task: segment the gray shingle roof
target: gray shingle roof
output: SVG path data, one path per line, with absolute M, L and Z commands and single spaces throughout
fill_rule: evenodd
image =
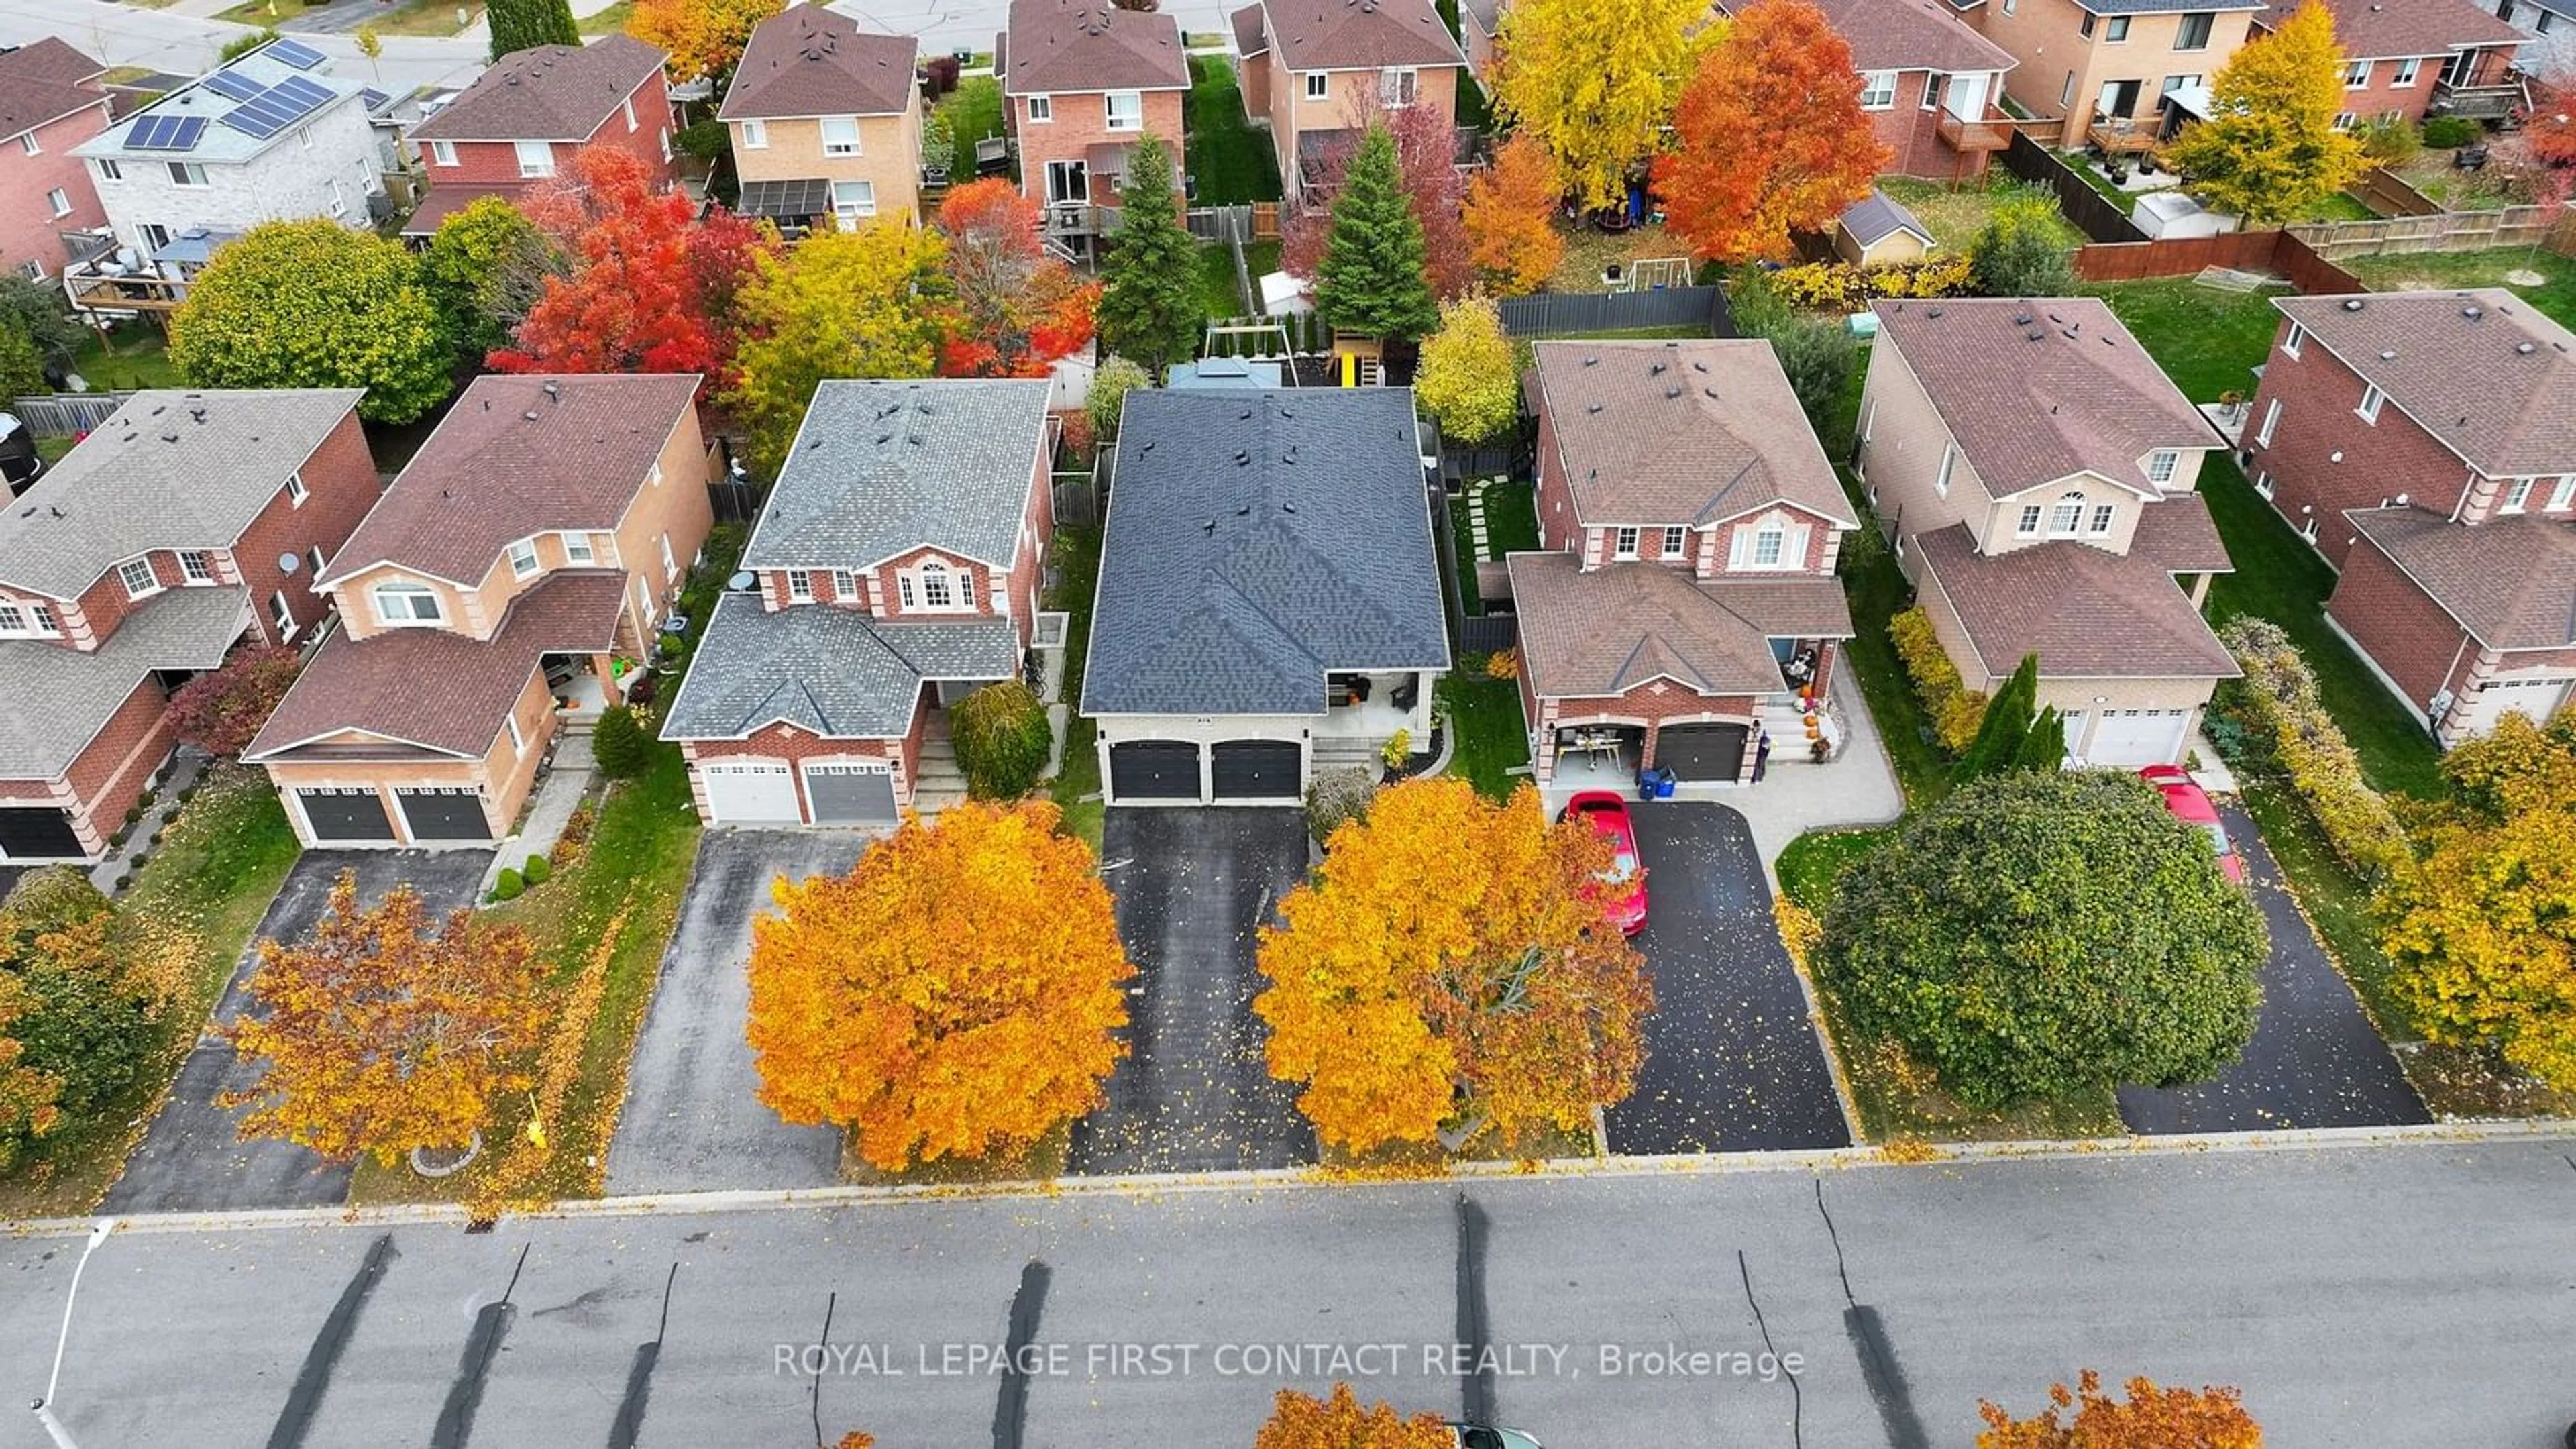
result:
M 2489 475 L 2513 476 L 2576 471 L 2576 334 L 2509 291 L 2492 289 L 2377 293 L 2361 297 L 2283 296 L 2273 304 L 2366 381 L 2377 386 L 2424 430 Z
M 59 598 L 75 597 L 114 564 L 149 550 L 229 547 L 363 397 L 357 388 L 138 392 L 0 516 L 0 581 Z
M 1450 656 L 1410 388 L 1299 392 L 1135 391 L 1126 400 L 1082 699 L 1085 714 L 1322 714 L 1330 670 L 1446 668 Z
M 170 589 L 136 607 L 95 651 L 83 652 L 49 643 L 0 641 L 0 775 L 0 779 L 47 780 L 59 778 L 147 676 L 158 670 L 196 670 L 216 667 L 250 623 L 246 589 L 238 587 Z
M 666 53 L 619 32 L 584 45 L 543 45 L 512 53 L 495 63 L 445 107 L 411 131 L 414 139 L 583 141 L 589 139 L 645 81 L 663 68 Z M 638 114 L 639 125 L 649 130 L 660 123 L 660 117 Z
M 1000 618 L 931 623 L 880 623 L 853 609 L 807 604 L 767 613 L 757 594 L 733 593 L 721 597 L 683 687 L 669 708 L 660 735 L 669 740 L 740 738 L 782 721 L 830 738 L 896 738 L 906 733 L 925 680 L 990 680 L 1016 677 L 1019 651 L 1013 624 Z
M 1908 209 L 1881 190 L 1873 189 L 1868 197 L 1850 207 L 1839 219 L 1839 225 L 1861 245 L 1867 246 L 1901 230 L 1912 232 L 1928 246 L 1936 240 Z
M 866 567 L 923 545 L 1006 568 L 1014 556 L 1021 520 L 1046 441 L 1048 383 L 1042 380 L 957 379 L 918 381 L 829 380 L 821 384 L 741 562 L 744 568 Z

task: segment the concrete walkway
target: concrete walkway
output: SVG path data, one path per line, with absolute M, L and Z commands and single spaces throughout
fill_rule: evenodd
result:
M 1832 716 L 1847 737 L 1838 755 L 1823 765 L 1800 760 L 1783 762 L 1780 752 L 1793 742 L 1777 742 L 1764 780 L 1711 796 L 1744 813 L 1767 873 L 1790 841 L 1810 831 L 1886 824 L 1902 815 L 1906 803 L 1876 725 L 1858 687 L 1848 658 L 1834 671 L 1829 690 Z
M 519 829 L 501 842 L 479 894 L 488 894 L 503 868 L 523 868 L 531 855 L 550 855 L 574 812 L 593 790 L 598 778 L 590 734 L 568 732 L 561 735 Z
M 211 761 L 209 756 L 194 747 L 183 746 L 154 774 L 154 800 L 130 827 L 126 827 L 123 841 L 109 850 L 87 873 L 100 892 L 114 896 L 135 868 L 134 862 L 157 848 L 153 838 L 170 824 L 183 806 L 179 794 L 195 785 Z

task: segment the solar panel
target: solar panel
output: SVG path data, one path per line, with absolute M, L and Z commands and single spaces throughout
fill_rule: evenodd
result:
M 389 94 L 371 87 L 361 89 L 360 96 L 362 104 L 370 113 L 381 109 L 391 98 Z
M 248 100 L 260 94 L 265 88 L 262 83 L 235 71 L 219 70 L 207 79 L 206 86 L 222 96 L 238 101 Z
M 331 91 L 304 77 L 290 77 L 264 91 L 223 118 L 225 124 L 254 137 L 264 139 L 275 135 L 333 98 Z
M 321 64 L 325 58 L 322 54 L 292 39 L 279 39 L 266 46 L 262 53 L 300 70 L 310 70 Z
M 204 117 L 151 115 L 139 120 L 129 134 L 127 149 L 181 152 L 193 150 L 204 132 L 206 121 Z

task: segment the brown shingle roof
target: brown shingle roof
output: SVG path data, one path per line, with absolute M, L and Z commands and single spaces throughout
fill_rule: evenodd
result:
M 619 32 L 584 46 L 544 45 L 511 54 L 498 61 L 446 107 L 412 130 L 413 138 L 425 140 L 544 140 L 577 142 L 587 140 L 645 80 L 663 67 L 666 53 Z M 640 125 L 655 125 L 655 118 L 638 116 Z
M 1246 58 L 1266 52 L 1269 44 L 1264 30 L 1262 7 L 1256 3 L 1234 12 L 1228 17 L 1238 55 Z
M 1111 90 L 1187 89 L 1191 82 L 1178 22 L 1172 15 L 1118 10 L 1107 0 L 1012 0 L 1004 48 L 996 56 L 1008 94 L 1103 92 Z
M 614 529 L 639 490 L 675 427 L 693 406 L 698 379 L 695 374 L 488 375 L 475 379 L 336 556 L 320 585 L 390 562 L 466 586 L 479 583 L 509 543 L 544 531 Z M 700 479 L 666 479 L 666 486 L 696 486 Z
M 2401 506 L 2346 511 L 2358 534 L 2382 552 L 2482 644 L 2500 650 L 2553 649 L 2576 645 L 2576 532 L 2565 525 L 2526 515 L 2470 526 L 2455 524 L 2442 514 Z
M 479 199 L 489 196 L 498 197 L 515 205 L 533 187 L 533 183 L 491 183 L 487 184 L 453 184 L 433 186 L 402 224 L 400 234 L 407 237 L 427 237 L 435 234 L 447 219 Z
M 1654 563 L 1613 564 L 1584 573 L 1574 553 L 1515 553 L 1508 560 L 1523 660 L 1537 695 L 1553 698 L 1614 696 L 1663 676 L 1705 695 L 1778 692 L 1785 687 L 1769 640 L 1777 638 L 1851 637 L 1853 630 L 1841 585 L 1829 576 L 1697 580 L 1685 569 Z
M 2392 59 L 2441 56 L 2452 50 L 2474 47 L 2516 45 L 2530 37 L 2471 0 L 2323 0 L 2333 19 L 2336 40 L 2347 59 Z M 2277 1 L 2255 19 L 2257 25 L 2276 30 L 2299 6 Z
M 1932 0 L 1814 0 L 1819 10 L 1850 47 L 1856 72 L 1931 70 L 1945 73 L 2008 70 L 2019 63 L 2015 57 L 1969 26 L 1950 5 Z M 1716 8 L 1731 14 L 1743 9 L 1748 0 L 1717 0 Z
M 2102 301 L 2092 298 L 1875 301 L 1882 346 L 1892 345 L 1923 387 L 1990 495 L 2000 498 L 2088 469 L 2148 495 L 2160 491 L 2145 474 L 2145 458 L 2156 449 L 2213 449 L 2222 440 Z
M 2162 563 L 2139 555 L 2119 556 L 2077 541 L 2050 541 L 1991 556 L 1980 555 L 1965 524 L 1954 524 L 1914 538 L 1926 585 L 1936 587 L 1952 606 L 1988 675 L 2006 675 L 2029 653 L 2037 653 L 2042 677 L 2233 678 L 2241 671 Z
M 1682 342 L 1541 342 L 1533 349 L 1536 390 L 1553 421 L 1554 441 L 1581 519 L 1588 524 L 1705 524 L 1784 501 L 1847 527 L 1858 526 L 1855 516 L 1768 342 L 1757 340 Z
M 800 4 L 768 19 L 754 30 L 727 90 L 719 115 L 726 119 L 898 114 L 908 109 L 914 94 L 918 38 L 865 32 L 853 20 L 818 5 Z
M 2501 288 L 2464 291 L 2374 293 L 2363 297 L 2279 297 L 2273 304 L 2416 421 L 2423 429 L 2489 475 L 2510 476 L 2576 471 L 2576 334 Z
M 615 569 L 555 572 L 515 598 L 500 630 L 487 642 L 431 628 L 392 629 L 362 641 L 335 633 L 307 663 L 287 695 L 243 756 L 252 761 L 324 736 L 354 730 L 450 753 L 479 756 L 489 749 L 510 709 L 545 653 L 605 653 L 616 646 L 615 627 L 624 599 L 624 575 Z
M 0 141 L 10 139 L 86 107 L 102 103 L 107 97 L 92 84 L 104 67 L 58 38 L 49 36 L 17 49 L 0 54 Z
M 1269 30 L 1284 68 L 1292 71 L 1463 66 L 1466 58 L 1430 0 L 1264 0 Z
M 2169 573 L 2206 573 L 2233 572 L 2233 564 L 2203 496 L 2196 492 L 2172 495 L 2144 508 L 2132 538 L 2131 553 L 2156 563 Z

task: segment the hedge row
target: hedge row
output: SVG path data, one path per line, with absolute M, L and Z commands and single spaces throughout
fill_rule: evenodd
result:
M 1892 616 L 1888 629 L 1940 745 L 1954 756 L 1962 752 L 1977 737 L 1988 699 L 1982 692 L 1968 689 L 1938 638 L 1924 609 L 1918 605 Z
M 2285 631 L 2268 620 L 2243 616 L 2224 625 L 2218 634 L 2245 673 L 2243 679 L 2223 683 L 2216 699 L 2217 712 L 2241 734 L 2245 762 L 2278 771 L 2301 797 L 2338 857 L 2361 878 L 2376 885 L 2413 860 L 2409 838 L 2388 803 L 2363 777 L 2358 755 L 2322 704 L 2313 673 Z

